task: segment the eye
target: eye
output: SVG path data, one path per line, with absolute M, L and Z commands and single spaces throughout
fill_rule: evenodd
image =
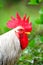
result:
M 20 29 L 18 30 L 20 34 L 23 34 L 24 33 L 24 29 Z
M 19 31 L 23 31 L 23 29 L 19 29 Z
M 24 29 L 19 29 L 18 31 L 22 33 L 24 32 Z

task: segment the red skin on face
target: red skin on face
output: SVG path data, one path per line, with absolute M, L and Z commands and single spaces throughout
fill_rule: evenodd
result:
M 21 39 L 20 37 L 20 43 L 22 50 L 26 48 L 28 45 L 28 38 L 26 34 L 22 34 L 22 38 L 20 35 Z
M 16 34 L 20 41 L 20 45 L 22 50 L 24 50 L 28 45 L 28 38 L 26 34 L 24 33 L 26 32 L 21 32 L 23 33 L 19 32 L 19 34 L 17 31 Z

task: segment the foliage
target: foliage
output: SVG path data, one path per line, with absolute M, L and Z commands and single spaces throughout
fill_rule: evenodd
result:
M 28 2 L 28 4 L 35 5 L 39 4 L 42 0 L 30 0 L 30 2 Z
M 39 24 L 43 24 L 43 8 L 42 6 L 39 12 L 40 16 L 37 20 L 36 18 L 36 23 Z
M 22 0 L 0 0 L 0 7 L 9 6 L 10 6 L 14 3 L 16 3 Z

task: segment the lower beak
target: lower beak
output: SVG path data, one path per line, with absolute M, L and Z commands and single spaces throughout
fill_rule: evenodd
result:
M 25 32 L 27 35 L 31 33 L 29 32 Z

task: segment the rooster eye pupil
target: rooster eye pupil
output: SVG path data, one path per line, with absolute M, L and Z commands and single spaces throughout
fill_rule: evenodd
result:
M 20 29 L 20 31 L 23 31 L 23 29 Z
M 20 32 L 23 32 L 23 29 L 19 29 Z

